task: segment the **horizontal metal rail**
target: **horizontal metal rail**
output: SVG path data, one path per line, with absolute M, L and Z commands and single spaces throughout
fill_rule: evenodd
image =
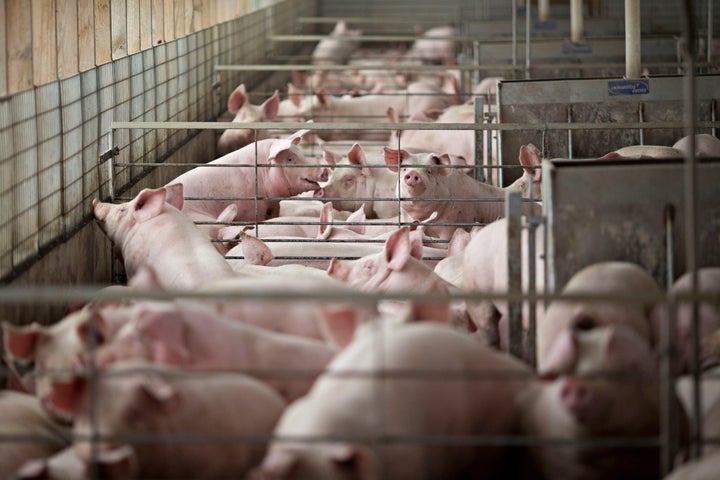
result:
M 618 122 L 605 123 L 573 122 L 499 123 L 495 124 L 455 123 L 429 123 L 351 122 L 266 122 L 246 123 L 224 122 L 163 122 L 141 121 L 112 121 L 109 129 L 210 129 L 214 130 L 237 129 L 277 129 L 298 130 L 302 129 L 319 130 L 439 130 L 491 130 L 495 131 L 518 130 L 572 130 L 635 129 L 639 128 L 650 129 L 661 129 L 682 128 L 685 124 L 680 121 Z M 699 121 L 695 123 L 698 128 L 720 128 L 720 120 L 715 121 Z

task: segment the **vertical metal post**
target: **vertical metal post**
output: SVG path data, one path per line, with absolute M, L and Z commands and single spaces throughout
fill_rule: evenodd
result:
M 573 148 L 572 129 L 568 129 L 568 159 L 572 159 L 573 157 Z M 570 104 L 567 108 L 567 121 L 568 123 L 572 123 L 572 107 Z
M 629 79 L 635 79 L 640 78 L 641 72 L 641 46 L 640 35 L 641 31 L 640 20 L 640 0 L 625 0 L 625 41 L 626 71 L 625 76 Z
M 478 167 L 482 164 L 484 168 L 489 164 L 488 159 L 485 154 L 485 150 L 483 147 L 485 140 L 489 135 L 489 131 L 476 129 L 474 131 L 474 143 L 475 157 L 474 178 L 480 181 L 491 183 L 489 171 L 485 174 L 486 169 Z M 474 97 L 474 124 L 479 125 L 485 123 L 484 116 L 484 111 L 483 107 L 484 103 L 484 95 L 479 95 Z
M 537 266 L 535 262 L 536 258 L 536 230 L 539 224 L 534 217 L 528 217 L 528 292 L 532 294 L 536 294 L 536 274 Z M 536 366 L 536 326 L 537 320 L 536 309 L 537 301 L 533 299 L 528 302 L 528 326 L 527 343 L 525 346 L 526 361 L 534 367 Z M 530 197 L 532 201 L 532 181 L 530 184 Z
M 671 471 L 674 465 L 678 444 L 676 408 L 677 403 L 675 389 L 674 367 L 676 353 L 674 340 L 677 334 L 676 318 L 677 306 L 673 301 L 665 305 L 667 314 L 660 325 L 660 350 L 661 354 L 660 361 L 660 408 L 661 422 L 660 426 L 661 442 L 661 457 L 660 472 L 662 479 Z
M 707 34 L 706 57 L 706 61 L 710 64 L 712 59 L 713 39 L 713 0 L 708 0 L 707 25 Z
M 583 0 L 570 0 L 571 28 L 571 41 L 577 43 L 583 42 L 584 35 L 583 34 Z
M 638 107 L 638 115 L 639 123 L 643 123 L 644 121 L 644 106 L 642 102 L 639 102 Z M 639 128 L 639 143 L 640 145 L 644 145 L 644 130 L 643 128 Z
M 512 0 L 512 63 L 513 67 L 517 67 L 517 0 Z M 517 78 L 515 76 L 517 72 L 516 69 L 513 69 L 513 78 Z
M 549 0 L 539 0 L 538 5 L 538 20 L 541 22 L 546 22 L 549 18 Z
M 531 24 L 530 20 L 531 16 L 531 5 L 528 1 L 525 10 L 526 27 L 525 28 L 525 79 L 531 79 L 530 72 L 531 59 L 530 56 L 530 38 Z
M 108 135 L 108 150 L 110 154 L 108 161 L 108 171 L 109 193 L 110 201 L 113 202 L 115 201 L 114 172 L 114 157 L 113 153 L 114 145 L 114 129 L 110 128 Z M 101 197 L 101 179 L 98 179 L 98 196 Z
M 520 193 L 507 191 L 505 195 L 505 213 L 507 221 L 508 235 L 507 255 L 508 275 L 508 293 L 511 297 L 508 301 L 508 316 L 506 324 L 507 328 L 506 335 L 509 353 L 519 358 L 523 358 L 523 347 L 522 336 L 523 332 L 522 319 L 522 303 L 519 298 L 522 292 L 522 261 Z
M 684 0 L 683 20 L 685 72 L 684 76 L 685 122 L 685 132 L 690 141 L 684 164 L 684 195 L 686 270 L 690 274 L 691 312 L 691 371 L 693 378 L 693 407 L 696 412 L 701 412 L 699 353 L 700 349 L 698 334 L 698 305 L 696 298 L 698 291 L 698 283 L 696 257 L 697 247 L 697 173 L 695 153 L 695 117 L 696 113 L 695 100 L 695 44 L 694 40 L 695 36 L 694 4 L 693 0 Z M 699 457 L 702 451 L 702 426 L 699 413 L 691 422 L 691 442 L 690 457 L 695 458 Z

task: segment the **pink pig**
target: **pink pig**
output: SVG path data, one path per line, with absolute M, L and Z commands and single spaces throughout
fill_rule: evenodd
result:
M 504 207 L 505 190 L 476 180 L 467 175 L 449 167 L 451 163 L 448 154 L 411 154 L 404 150 L 395 150 L 385 147 L 385 161 L 391 172 L 400 169 L 399 194 L 402 211 L 401 218 L 405 221 L 423 221 L 437 211 L 437 217 L 426 225 L 425 230 L 428 235 L 449 240 L 457 227 L 468 230 L 477 223 L 490 223 L 504 216 Z M 531 214 L 531 205 L 523 202 L 522 209 L 524 215 Z
M 233 274 L 231 268 L 209 241 L 207 237 L 185 216 L 179 212 L 184 206 L 183 193 L 188 194 L 182 184 L 175 183 L 169 186 L 157 189 L 144 189 L 131 201 L 121 204 L 114 204 L 102 202 L 97 198 L 93 200 L 94 215 L 101 227 L 115 244 L 120 247 L 127 274 L 131 277 L 142 267 L 149 266 L 161 274 L 160 278 L 164 289 L 188 289 L 212 280 Z
M 290 197 L 309 190 L 315 190 L 320 188 L 317 182 L 326 181 L 328 173 L 325 166 L 316 165 L 314 160 L 309 160 L 303 155 L 298 146 L 301 139 L 310 130 L 301 130 L 283 139 L 266 139 L 253 143 L 211 162 L 211 167 L 198 166 L 174 179 L 170 184 L 183 183 L 185 197 L 195 199 L 184 201 L 181 211 L 194 221 L 208 221 L 213 222 L 229 208 L 236 208 L 235 214 L 228 221 L 260 221 L 279 215 L 279 200 L 265 200 L 264 198 Z
M 275 428 L 274 439 L 263 462 L 250 478 L 254 480 L 327 479 L 416 479 L 491 478 L 498 473 L 506 452 L 503 447 L 473 444 L 463 440 L 473 435 L 508 435 L 513 432 L 517 416 L 513 399 L 529 374 L 528 368 L 516 360 L 485 347 L 464 334 L 434 322 L 402 324 L 371 322 L 360 326 L 345 349 L 338 354 L 307 395 L 290 405 Z M 394 438 L 388 442 L 374 442 L 378 438 Z M 417 437 L 438 440 L 417 442 Z
M 71 430 L 68 426 L 56 423 L 42 407 L 37 398 L 31 395 L 3 389 L 0 393 L 0 478 L 8 479 L 25 462 L 34 458 L 49 456 L 69 445 L 70 441 Z
M 399 215 L 399 206 L 396 199 L 397 181 L 397 173 L 389 171 L 385 166 L 384 156 L 370 157 L 370 162 L 364 150 L 359 144 L 355 143 L 351 147 L 346 156 L 340 157 L 325 149 L 326 158 L 334 166 L 327 183 L 313 195 L 318 199 L 330 198 L 334 207 L 343 210 L 354 211 L 364 205 L 365 214 L 367 218 L 387 218 Z M 382 197 L 391 200 L 382 201 Z
M 677 298 L 684 294 L 689 295 L 691 283 L 690 273 L 686 273 L 676 280 L 669 292 L 669 296 L 678 302 L 676 319 L 678 331 L 676 340 L 679 352 L 678 364 L 680 373 L 688 373 L 691 365 L 691 336 L 690 336 L 692 317 L 691 303 L 687 301 L 681 301 Z M 720 310 L 715 302 L 698 302 L 699 334 L 701 340 L 705 339 L 720 328 Z M 697 270 L 698 293 L 711 294 L 720 292 L 720 267 L 707 267 Z M 662 322 L 667 321 L 667 309 L 665 304 L 657 304 L 652 314 L 654 338 L 659 342 L 662 326 Z M 703 351 L 700 356 L 700 362 L 705 363 L 712 363 L 717 362 L 720 351 Z
M 72 313 L 50 326 L 45 326 L 35 323 L 18 328 L 7 322 L 2 323 L 5 356 L 8 364 L 17 373 L 25 387 L 32 392 L 46 405 L 52 382 L 73 375 L 77 364 L 77 360 L 86 354 L 88 350 L 112 338 L 126 323 L 134 304 L 91 303 L 80 310 Z M 58 412 L 49 411 L 54 415 Z
M 263 122 L 272 120 L 277 116 L 279 109 L 279 94 L 277 89 L 273 95 L 258 106 L 249 103 L 249 98 L 244 84 L 240 84 L 230 95 L 227 103 L 228 111 L 234 115 L 233 122 L 242 123 Z M 256 141 L 268 138 L 266 130 L 240 129 L 228 129 L 219 137 L 217 149 L 218 154 L 222 156 Z
M 720 158 L 720 139 L 710 134 L 695 134 L 695 155 L 699 158 Z M 686 136 L 677 141 L 672 147 L 685 155 L 689 149 L 690 137 Z
M 531 444 L 528 448 L 533 462 L 526 466 L 532 478 L 563 478 L 586 479 L 621 478 L 659 478 L 659 448 L 655 446 L 642 447 L 622 444 L 625 437 L 630 442 L 637 437 L 659 436 L 661 401 L 656 357 L 648 341 L 628 326 L 616 324 L 586 330 L 575 328 L 563 330 L 552 345 L 546 364 L 539 370 L 542 380 L 530 385 L 517 399 L 523 433 L 548 442 Z M 678 415 L 682 442 L 687 427 L 683 411 L 676 397 L 669 406 Z M 613 438 L 612 445 L 593 445 L 582 442 L 591 439 Z M 551 443 L 553 439 L 572 443 Z
M 650 344 L 654 343 L 652 323 L 651 317 L 654 305 L 650 302 L 576 300 L 576 301 L 555 300 L 550 304 L 542 317 L 538 321 L 537 334 L 537 365 L 540 370 L 544 369 L 553 343 L 558 335 L 569 328 L 589 329 L 603 325 L 621 324 L 631 328 Z M 563 293 L 581 295 L 605 294 L 610 295 L 660 295 L 660 289 L 653 277 L 646 270 L 634 263 L 618 261 L 609 261 L 592 264 L 576 272 L 563 289 Z
M 75 449 L 71 446 L 49 457 L 30 460 L 23 464 L 12 476 L 12 480 L 90 480 L 94 478 L 101 478 L 109 480 L 126 480 L 137 477 L 136 472 L 136 461 L 133 449 L 127 445 L 114 449 L 109 449 L 98 453 L 92 463 L 81 460 L 77 455 Z
M 224 373 L 220 374 L 192 373 L 175 368 L 153 365 L 142 362 L 124 362 L 115 364 L 102 371 L 93 386 L 80 376 L 70 383 L 54 385 L 52 400 L 57 408 L 72 411 L 74 415 L 75 450 L 82 461 L 89 461 L 93 453 L 116 449 L 142 435 L 150 438 L 132 444 L 137 460 L 137 474 L 139 478 L 188 478 L 201 479 L 240 478 L 263 458 L 266 443 L 257 440 L 270 434 L 285 407 L 285 403 L 280 396 L 260 381 L 241 374 Z M 165 435 L 181 435 L 182 442 L 168 442 Z M 87 440 L 92 432 L 103 437 L 92 444 Z M 222 438 L 230 435 L 237 436 L 233 441 L 213 440 L 216 436 Z
M 110 342 L 102 345 L 94 356 L 99 367 L 122 360 L 139 358 L 153 362 L 201 370 L 239 370 L 266 382 L 288 401 L 292 401 L 307 393 L 313 381 L 335 354 L 334 350 L 324 341 L 294 335 L 278 333 L 221 316 L 211 309 L 206 308 L 196 302 L 145 302 L 142 308 L 134 311 L 127 328 Z

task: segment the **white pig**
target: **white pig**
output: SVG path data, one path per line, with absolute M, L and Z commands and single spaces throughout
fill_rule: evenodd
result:
M 695 154 L 697 158 L 720 158 L 720 139 L 710 134 L 695 134 Z M 673 148 L 681 152 L 684 156 L 689 150 L 690 137 L 686 136 L 677 141 L 673 146 Z
M 278 333 L 224 317 L 198 303 L 182 302 L 145 302 L 142 309 L 136 309 L 127 328 L 110 342 L 102 345 L 94 356 L 99 367 L 122 360 L 138 358 L 152 362 L 200 370 L 238 370 L 264 381 L 290 402 L 307 393 L 314 379 L 334 356 L 335 351 L 324 341 L 294 335 Z
M 95 478 L 100 478 L 108 480 L 128 480 L 136 477 L 136 462 L 134 450 L 126 445 L 115 449 L 110 449 L 97 453 L 93 462 L 87 462 L 80 459 L 77 455 L 75 449 L 71 446 L 49 457 L 33 459 L 25 463 L 16 471 L 10 480 L 91 480 Z
M 505 190 L 477 180 L 450 167 L 451 161 L 447 154 L 411 154 L 404 150 L 395 150 L 385 147 L 385 161 L 390 171 L 399 171 L 400 178 L 398 190 L 402 211 L 401 218 L 405 221 L 421 221 L 430 217 L 433 212 L 437 212 L 437 217 L 426 224 L 425 231 L 430 236 L 449 240 L 456 228 L 463 228 L 469 231 L 475 224 L 492 222 L 504 216 L 505 212 Z M 531 204 L 524 202 L 521 207 L 523 215 L 531 214 Z
M 193 221 L 207 221 L 214 222 L 228 207 L 235 206 L 237 212 L 229 221 L 259 221 L 278 216 L 279 212 L 279 200 L 264 200 L 265 196 L 272 198 L 293 196 L 306 191 L 319 189 L 318 182 L 327 180 L 327 169 L 304 156 L 297 145 L 308 130 L 301 130 L 286 138 L 260 140 L 213 161 L 207 166 L 198 166 L 174 179 L 169 184 L 182 183 L 184 187 L 184 196 L 194 200 L 185 200 L 181 210 Z
M 314 196 L 320 199 L 329 198 L 336 209 L 354 211 L 364 205 L 365 214 L 367 218 L 387 218 L 399 215 L 399 206 L 396 199 L 397 181 L 397 173 L 385 168 L 384 156 L 373 156 L 369 159 L 364 150 L 359 144 L 354 143 L 346 155 L 339 159 L 331 152 L 326 149 L 326 157 L 334 166 L 327 183 L 320 189 L 314 192 Z
M 264 122 L 273 120 L 278 115 L 279 105 L 279 95 L 278 90 L 260 105 L 254 105 L 250 104 L 248 95 L 244 84 L 240 84 L 230 95 L 227 103 L 228 111 L 235 116 L 231 122 L 242 123 Z M 222 156 L 256 141 L 268 138 L 266 130 L 240 129 L 228 129 L 223 132 L 218 141 L 217 153 Z
M 528 447 L 534 462 L 526 467 L 532 472 L 532 478 L 617 479 L 653 479 L 659 476 L 659 448 L 655 446 L 640 447 L 622 443 L 624 437 L 630 442 L 637 437 L 657 436 L 660 432 L 660 412 L 661 402 L 656 357 L 648 341 L 626 325 L 611 325 L 588 330 L 567 329 L 557 338 L 550 356 L 553 360 L 540 370 L 543 380 L 530 385 L 518 398 L 518 407 L 521 414 L 522 432 L 546 442 L 532 444 Z M 682 442 L 687 432 L 687 425 L 679 402 L 675 397 L 670 405 L 678 414 Z M 613 445 L 594 445 L 583 440 L 613 438 Z M 554 443 L 553 440 L 568 441 L 573 443 Z
M 136 452 L 138 478 L 184 478 L 205 479 L 240 478 L 262 458 L 267 447 L 261 438 L 270 434 L 286 405 L 279 395 L 260 381 L 244 375 L 228 373 L 224 374 L 190 373 L 176 368 L 162 367 L 141 362 L 125 362 L 114 364 L 101 372 L 93 385 L 79 376 L 72 383 L 55 385 L 52 399 L 56 407 L 74 411 L 75 450 L 82 461 L 89 461 L 94 450 L 103 451 L 131 443 Z M 89 440 L 91 432 L 101 436 L 92 446 Z M 139 435 L 150 436 L 142 441 L 132 440 Z M 168 434 L 182 442 L 168 441 Z M 224 437 L 237 436 L 231 441 Z
M 583 329 L 589 329 L 602 325 L 622 324 L 630 327 L 650 344 L 654 344 L 652 317 L 654 305 L 651 301 L 633 301 L 626 296 L 634 295 L 660 295 L 661 291 L 655 280 L 645 269 L 634 263 L 621 261 L 597 262 L 583 268 L 574 274 L 564 287 L 561 293 L 580 295 L 624 295 L 627 299 L 594 301 L 590 300 L 577 300 L 573 301 L 555 300 L 550 304 L 542 317 L 538 321 L 537 334 L 537 364 L 539 369 L 543 369 L 553 343 L 558 334 L 572 326 Z
M 345 21 L 338 21 L 333 30 L 328 37 L 318 42 L 311 55 L 313 64 L 319 65 L 336 64 L 343 64 L 347 62 L 349 55 L 358 47 L 359 41 L 355 38 L 362 35 L 362 30 L 356 30 L 348 29 Z
M 0 393 L 0 478 L 8 478 L 25 462 L 34 458 L 49 456 L 69 445 L 71 433 L 69 426 L 59 424 L 52 419 L 41 405 L 37 398 L 31 395 L 3 389 Z M 24 440 L 20 437 L 29 437 Z
M 473 435 L 504 435 L 513 433 L 517 413 L 514 409 L 513 398 L 528 374 L 528 368 L 512 358 L 488 349 L 464 334 L 434 322 L 426 322 L 386 326 L 372 322 L 360 326 L 348 346 L 331 362 L 326 373 L 319 378 L 308 395 L 290 405 L 274 430 L 275 439 L 253 479 L 364 479 L 379 478 L 398 479 L 491 478 L 499 469 L 505 450 L 500 447 L 453 441 Z M 391 441 L 376 442 L 378 438 L 395 439 Z
M 184 188 L 183 184 L 176 183 L 167 187 L 155 189 L 144 189 L 131 201 L 120 204 L 105 203 L 96 198 L 93 202 L 94 215 L 103 230 L 121 250 L 126 272 L 130 278 L 142 267 L 149 266 L 159 273 L 162 284 L 166 289 L 191 289 L 208 281 L 230 275 L 232 271 L 227 263 L 208 239 L 186 216 L 182 215 Z

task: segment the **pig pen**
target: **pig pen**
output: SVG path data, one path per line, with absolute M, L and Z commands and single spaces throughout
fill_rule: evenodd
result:
M 312 68 L 306 62 L 307 49 L 294 48 L 296 43 L 310 45 L 325 36 L 305 37 L 315 23 L 310 16 L 318 6 L 313 2 L 286 2 L 277 3 L 240 18 L 182 38 L 178 31 L 176 41 L 146 51 L 70 79 L 57 81 L 52 88 L 60 91 L 60 112 L 42 105 L 45 91 L 39 87 L 30 94 L 12 95 L 8 103 L 3 100 L 14 126 L 5 132 L 13 138 L 12 157 L 39 157 L 50 152 L 60 141 L 67 152 L 77 136 L 82 138 L 79 154 L 61 159 L 61 172 L 40 162 L 29 172 L 19 163 L 12 168 L 13 179 L 23 186 L 12 190 L 12 223 L 5 224 L 9 246 L 4 255 L 3 319 L 16 326 L 26 325 L 33 321 L 50 326 L 64 316 L 69 301 L 83 302 L 97 297 L 108 300 L 153 298 L 157 300 L 187 296 L 198 299 L 207 295 L 200 292 L 163 292 L 151 289 L 131 293 L 108 291 L 96 296 L 99 286 L 125 284 L 127 277 L 122 262 L 115 258 L 112 244 L 92 220 L 92 198 L 97 197 L 115 203 L 130 201 L 145 187 L 154 188 L 164 185 L 196 164 L 212 160 L 218 133 L 231 125 L 212 121 L 223 117 L 227 96 L 240 82 L 250 86 L 253 103 L 261 103 L 277 88 L 283 91 L 289 72 L 300 67 Z M 661 389 L 664 403 L 661 430 L 657 435 L 571 439 L 531 437 L 505 432 L 473 432 L 465 435 L 416 432 L 366 433 L 349 428 L 338 434 L 310 436 L 299 440 L 310 444 L 323 441 L 356 440 L 369 446 L 382 457 L 381 445 L 396 443 L 413 445 L 434 443 L 487 445 L 516 447 L 539 444 L 626 445 L 633 447 L 659 446 L 663 452 L 656 459 L 661 472 L 670 470 L 673 447 L 679 440 L 676 430 L 677 416 L 671 411 L 672 355 L 663 355 Z M 537 119 L 505 119 L 502 114 L 503 96 L 512 82 L 502 81 L 498 101 L 500 116 L 494 124 L 490 103 L 481 99 L 475 106 L 475 121 L 471 124 L 428 125 L 419 123 L 391 124 L 381 119 L 376 123 L 346 121 L 325 122 L 319 117 L 311 127 L 314 132 L 352 130 L 369 130 L 389 134 L 393 130 L 474 130 L 476 159 L 492 156 L 491 134 L 498 133 L 507 139 L 521 128 L 537 131 Z M 576 272 L 583 263 L 566 254 L 566 247 L 554 243 L 552 239 L 572 236 L 567 226 L 551 222 L 566 201 L 555 203 L 576 181 L 560 161 L 544 166 L 543 214 L 521 220 L 517 213 L 508 212 L 511 242 L 527 226 L 545 225 L 548 231 L 548 266 L 564 261 L 568 272 Z M 274 435 L 270 432 L 248 434 L 240 431 L 198 432 L 166 430 L 148 433 L 116 433 L 114 439 L 142 443 L 189 444 L 191 450 L 181 453 L 201 463 L 202 446 L 263 444 L 294 433 L 290 430 Z M 268 300 L 278 304 L 297 299 L 319 299 L 327 303 L 342 299 L 361 306 L 380 299 L 392 298 L 441 301 L 449 295 L 430 293 L 333 292 L 325 291 L 294 293 L 288 290 L 245 293 L 233 292 L 230 296 L 250 301 Z M 547 135 L 503 148 L 503 141 L 496 143 L 503 172 L 520 171 L 515 155 L 521 144 L 533 141 L 548 156 L 566 156 L 547 146 L 554 132 L 562 139 L 578 119 L 560 117 L 547 127 Z M 520 71 L 525 67 L 509 66 L 507 58 L 498 58 L 498 65 L 460 65 L 462 92 L 482 76 L 477 72 Z M 60 440 L 48 441 L 48 434 L 9 431 L 0 435 L 0 442 L 66 445 L 70 436 L 64 431 Z M 467 299 L 509 298 L 516 302 L 515 294 L 525 298 L 515 274 L 508 282 L 508 291 L 502 293 L 482 291 L 450 293 L 450 298 Z M 372 375 L 405 376 L 431 379 L 438 374 L 436 367 L 417 360 L 417 366 L 399 371 L 373 371 Z M 282 137 L 309 126 L 303 122 L 264 122 L 250 125 L 255 130 L 269 130 Z M 605 185 L 622 183 L 613 175 L 615 166 L 594 166 L 610 179 L 597 179 L 598 185 L 583 192 L 601 192 L 587 200 L 591 205 L 608 190 Z M 104 459 L 98 448 L 92 454 L 97 460 L 75 478 L 106 478 Z M 460 377 L 510 380 L 526 373 L 495 371 L 470 371 Z M 471 55 L 470 38 L 483 38 L 472 30 L 473 22 L 467 21 L 458 38 L 467 45 L 462 51 L 467 59 Z M 682 100 L 676 96 L 672 115 L 664 121 L 672 124 L 673 132 L 681 133 Z M 299 252 L 291 257 L 312 260 L 318 258 L 306 255 L 313 243 L 329 242 L 318 239 L 298 240 Z M 608 131 L 640 129 L 646 120 L 633 118 L 620 125 L 607 124 Z M 469 5 L 458 1 L 458 18 L 481 9 L 490 9 L 491 2 Z M 378 37 L 367 39 L 368 44 L 407 41 L 409 36 L 392 36 L 378 30 Z M 517 274 L 523 269 L 516 261 L 523 255 L 511 252 L 518 244 L 508 246 L 508 270 Z M 304 153 L 322 167 L 322 149 L 316 144 L 303 145 Z M 302 376 L 305 372 L 295 369 L 266 367 L 269 376 Z M 516 309 L 510 308 L 510 337 L 520 331 L 519 302 Z M 653 185 L 653 174 L 666 179 L 666 174 L 653 165 L 637 174 Z M 27 120 L 24 116 L 27 96 L 34 97 L 38 119 Z M 34 140 L 24 137 L 27 122 L 36 124 L 38 147 L 25 147 Z M 50 125 L 59 117 L 64 123 L 66 118 L 74 118 L 75 123 L 55 135 Z M 705 114 L 704 92 L 711 91 L 710 111 L 714 112 L 716 90 L 710 86 L 699 88 L 702 110 Z M 648 258 L 663 258 L 665 245 L 661 242 L 642 254 Z M 259 221 L 228 221 L 220 225 L 258 228 Z M 28 365 L 3 366 L 6 378 L 21 372 Z M 69 93 L 80 84 L 81 98 L 74 101 L 64 98 L 66 83 Z M 397 409 L 387 414 L 379 404 L 372 409 L 391 425 L 388 416 L 399 414 Z M 609 194 L 619 203 L 619 211 L 635 203 L 629 192 L 627 201 Z M 381 240 L 346 240 L 338 244 L 383 244 Z M 296 65 L 263 67 L 269 57 Z M 697 206 L 702 215 L 709 211 L 711 225 L 716 223 L 714 207 L 710 203 L 705 210 Z M 322 227 L 323 219 L 293 222 L 301 225 Z M 381 478 L 394 478 L 390 466 L 375 472 Z M 444 67 L 425 64 L 415 69 L 428 72 L 439 71 Z M 101 372 L 91 368 L 84 372 L 92 384 Z M 337 375 L 351 378 L 364 373 L 339 369 Z M 475 175 L 481 179 L 488 170 L 490 179 L 499 177 L 495 170 L 484 169 Z M 333 145 L 332 149 L 343 152 L 351 147 L 350 142 Z M 78 436 L 104 437 L 105 432 L 78 432 Z M 370 4 L 374 14 L 389 15 L 380 5 Z M 338 2 L 326 2 L 324 14 L 328 17 Z M 695 444 L 713 443 L 713 438 L 694 437 Z M 571 148 L 567 157 L 575 159 L 586 156 Z M 565 82 L 568 92 L 583 88 L 580 82 L 571 85 Z M 201 370 L 204 377 L 219 377 L 218 371 Z M 227 298 L 229 293 L 222 291 L 208 294 L 216 298 Z M 446 381 L 459 372 L 439 371 Z M 44 199 L 37 206 L 25 207 L 36 197 Z M 697 187 L 699 194 L 706 194 L 708 190 L 704 183 Z M 220 463 L 211 453 L 205 452 L 207 461 Z M 446 248 L 448 240 L 434 242 L 433 246 Z M 708 121 L 707 128 L 716 126 L 714 113 Z M 702 169 L 704 179 L 712 184 L 712 176 Z M 427 472 L 433 472 L 434 463 L 426 460 Z M 648 198 L 650 215 L 658 214 Z M 693 418 L 694 426 L 701 425 L 702 416 Z M 309 277 L 297 276 L 296 280 L 310 283 Z M 548 295 L 557 293 L 550 281 Z M 424 260 L 437 261 L 441 258 L 429 255 Z M 335 257 L 341 259 L 356 258 L 349 254 Z M 626 180 L 628 175 L 623 171 L 617 176 Z M 676 266 L 676 278 L 682 271 L 682 266 Z M 234 51 L 238 43 L 244 46 L 240 52 Z M 647 132 L 655 133 L 654 126 L 649 124 Z M 619 296 L 617 302 L 634 300 Z M 684 251 L 675 251 L 677 257 L 682 258 Z M 95 403 L 95 411 L 102 408 L 102 403 Z M 98 110 L 97 117 L 93 116 L 93 104 Z M 393 147 L 404 148 L 401 140 Z M 196 28 L 207 21 L 203 16 Z M 333 219 L 334 224 L 342 225 L 343 221 Z M 276 400 L 267 398 L 263 401 L 270 404 Z M 300 199 L 303 204 L 316 199 Z M 651 143 L 641 137 L 639 143 Z M 713 252 L 709 246 L 701 252 Z M 600 151 L 586 157 L 600 156 Z M 56 196 L 41 193 L 49 190 Z M 427 26 L 435 25 L 425 18 Z M 666 269 L 658 268 L 665 277 Z M 252 367 L 242 371 L 253 373 Z M 431 475 L 427 478 L 448 478 Z M 617 21 L 605 20 L 615 26 Z M 658 143 L 668 143 L 663 137 Z M 669 188 L 681 188 L 674 183 Z

